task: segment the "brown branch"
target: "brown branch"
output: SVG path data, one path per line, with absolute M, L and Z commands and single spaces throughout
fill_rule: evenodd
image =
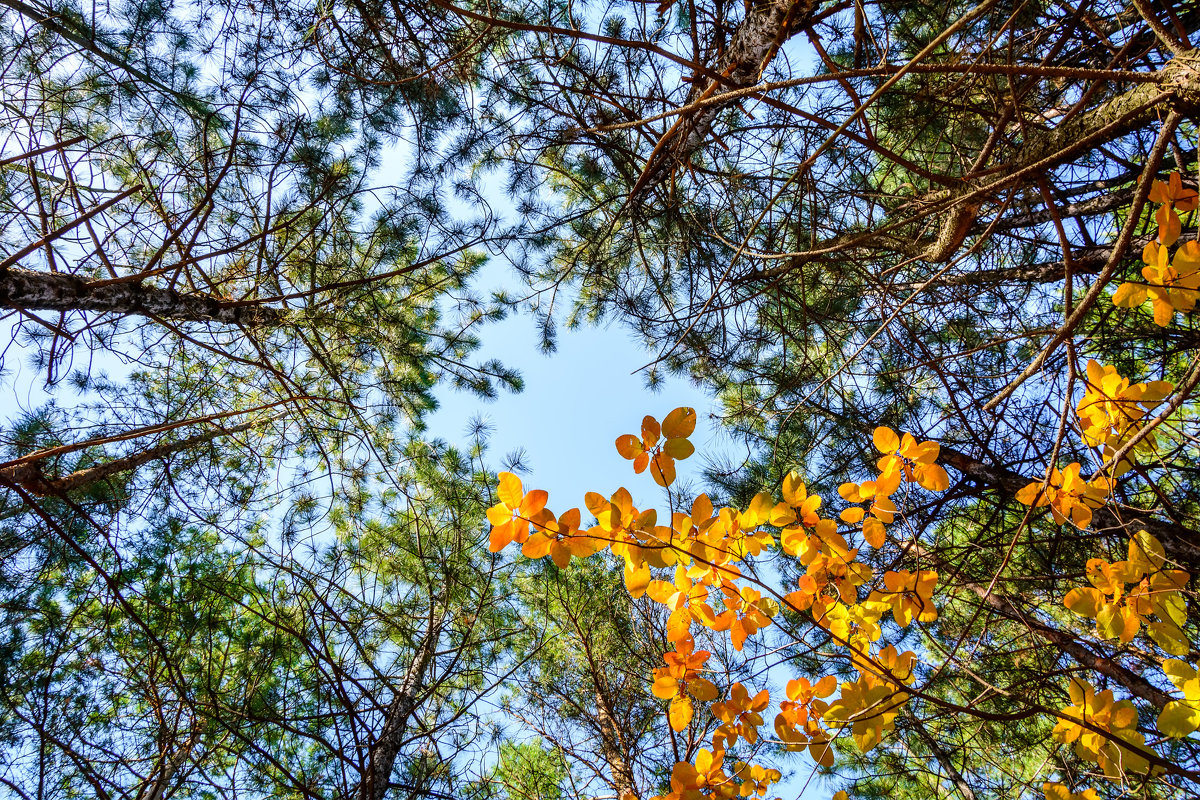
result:
M 40 467 L 40 460 L 0 471 L 0 485 L 19 485 L 32 494 L 40 496 L 58 496 L 99 482 L 122 472 L 133 470 L 150 461 L 171 455 L 211 441 L 219 437 L 239 433 L 261 424 L 265 420 L 253 420 L 228 428 L 217 428 L 182 439 L 163 443 L 139 452 L 76 471 L 60 478 L 46 478 Z
M 89 281 L 76 275 L 19 269 L 0 270 L 0 306 L 20 310 L 38 310 L 62 312 L 83 311 L 117 314 L 123 316 L 146 316 L 179 321 L 210 322 L 251 327 L 281 324 L 290 319 L 293 312 L 271 306 L 252 304 L 201 294 L 190 294 L 171 289 L 143 285 L 139 283 L 104 281 Z

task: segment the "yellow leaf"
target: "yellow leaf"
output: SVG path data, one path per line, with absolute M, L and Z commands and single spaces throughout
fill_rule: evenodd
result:
M 520 506 L 524 493 L 520 479 L 512 473 L 501 471 L 498 475 L 499 481 L 497 495 L 501 502 L 514 509 Z
M 1099 610 L 1096 616 L 1097 624 L 1097 630 L 1103 638 L 1123 638 L 1125 623 L 1125 617 L 1120 613 L 1121 607 L 1113 604 L 1105 604 Z
M 1016 500 L 1024 505 L 1045 504 L 1040 502 L 1044 497 L 1042 481 L 1036 481 L 1027 485 L 1017 492 L 1015 496 Z
M 492 552 L 499 552 L 509 545 L 514 539 L 516 521 L 510 520 L 504 524 L 493 527 L 489 535 L 489 550 Z
M 687 438 L 669 438 L 664 446 L 666 453 L 675 459 L 682 460 L 686 459 L 694 453 L 695 449 L 692 443 Z
M 839 516 L 842 521 L 851 524 L 856 524 L 864 519 L 865 513 L 861 507 L 853 506 L 842 511 Z
M 545 507 L 548 500 L 548 492 L 544 490 L 530 490 L 520 501 L 519 508 L 521 516 L 532 521 Z
M 667 414 L 662 423 L 662 433 L 668 438 L 687 438 L 692 434 L 696 426 L 697 418 L 696 411 L 689 407 L 679 407 Z
M 593 516 L 599 518 L 601 514 L 607 512 L 610 507 L 610 501 L 598 493 L 588 491 L 585 495 L 585 506 Z
M 668 717 L 671 728 L 677 732 L 682 731 L 688 727 L 693 715 L 693 705 L 691 699 L 684 695 L 680 695 L 673 698 L 669 707 Z
M 740 521 L 743 528 L 753 528 L 769 520 L 774 509 L 773 497 L 765 493 L 758 493 L 754 497 L 746 511 L 740 515 Z
M 719 695 L 719 691 L 715 685 L 711 681 L 698 677 L 688 681 L 688 690 L 691 695 L 702 702 L 708 702 L 716 699 Z
M 1156 324 L 1160 327 L 1166 327 L 1170 325 L 1173 320 L 1175 314 L 1175 310 L 1168 300 L 1162 297 L 1152 295 L 1153 303 L 1153 317 Z
M 1116 292 L 1112 293 L 1112 304 L 1118 308 L 1136 308 L 1146 301 L 1146 287 L 1135 283 L 1128 282 L 1118 285 Z
M 1144 530 L 1140 530 L 1130 539 L 1128 547 L 1128 561 L 1143 573 L 1148 573 L 1161 568 L 1165 563 L 1165 551 L 1159 540 Z
M 887 427 L 881 426 L 875 429 L 873 435 L 873 441 L 876 448 L 881 452 L 887 454 L 893 453 L 900 448 L 900 440 L 897 434 L 891 429 Z
M 486 513 L 489 522 L 494 526 L 502 525 L 510 521 L 512 517 L 512 510 L 503 503 L 500 503 L 489 508 Z
M 772 510 L 768 521 L 773 526 L 783 528 L 796 522 L 796 515 L 793 509 L 786 502 L 777 504 Z
M 651 574 L 649 566 L 643 563 L 637 567 L 633 567 L 627 562 L 624 571 L 624 577 L 628 592 L 634 598 L 640 598 L 646 591 L 651 579 Z
M 854 483 L 844 483 L 839 486 L 838 491 L 841 496 L 850 503 L 859 503 L 866 499 L 869 495 L 865 496 L 861 491 L 859 485 Z
M 1064 599 L 1064 606 L 1078 615 L 1089 618 L 1096 618 L 1104 601 L 1104 595 L 1097 589 L 1089 587 L 1078 587 L 1071 590 Z
M 886 540 L 886 532 L 883 523 L 878 519 L 874 517 L 870 517 L 863 521 L 863 530 L 864 538 L 869 545 L 874 548 L 878 548 L 882 547 Z
M 826 742 L 814 743 L 810 745 L 810 755 L 819 766 L 826 767 L 832 767 L 835 761 L 835 756 L 830 742 Z
M 788 474 L 784 476 L 781 488 L 783 499 L 786 503 L 794 507 L 800 507 L 804 502 L 808 495 L 807 490 L 802 478 L 796 471 L 792 470 Z
M 529 538 L 522 546 L 522 553 L 526 558 L 533 559 L 539 559 L 549 554 L 554 540 L 542 533 L 536 533 Z
M 1054 782 L 1045 782 L 1042 787 L 1043 793 L 1047 800 L 1071 800 L 1071 794 L 1066 786 L 1060 783 Z
M 1185 661 L 1178 659 L 1167 659 L 1162 666 L 1164 672 L 1176 686 L 1182 690 L 1187 682 L 1195 680 L 1198 675 L 1197 670 Z M 1200 693 L 1194 696 L 1185 690 L 1189 700 L 1200 701 Z
M 1154 642 L 1165 651 L 1173 655 L 1187 655 L 1190 649 L 1190 642 L 1184 633 L 1172 622 L 1152 622 L 1147 625 L 1149 635 Z
M 667 626 L 667 636 L 669 642 L 676 643 L 690 636 L 691 614 L 685 607 L 672 612 L 668 619 Z
M 1200 727 L 1200 709 L 1195 708 L 1184 701 L 1169 701 L 1164 707 L 1158 718 L 1157 725 L 1159 731 L 1165 736 L 1172 738 L 1185 738 Z
M 891 523 L 898 509 L 894 503 L 889 497 L 883 496 L 878 496 L 870 507 L 871 513 L 881 521 L 885 523 Z
M 915 471 L 919 484 L 926 489 L 932 491 L 944 491 L 949 488 L 949 477 L 944 468 L 936 464 L 926 464 L 921 466 Z
M 651 580 L 647 586 L 646 594 L 653 600 L 663 605 L 668 605 L 673 597 L 678 593 L 674 585 L 665 581 L 655 580 Z

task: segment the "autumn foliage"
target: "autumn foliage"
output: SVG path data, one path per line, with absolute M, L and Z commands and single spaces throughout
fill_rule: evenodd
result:
M 745 508 L 717 507 L 705 493 L 665 514 L 633 507 L 630 491 L 620 488 L 608 498 L 589 492 L 585 502 L 596 523 L 584 528 L 577 507 L 556 516 L 546 508 L 546 492 L 524 491 L 514 474 L 500 473 L 499 501 L 491 511 L 493 552 L 517 541 L 528 558 L 552 557 L 558 565 L 607 549 L 623 561 L 626 586 L 633 598 L 646 596 L 667 609 L 665 637 L 674 647 L 647 679 L 666 706 L 666 721 L 674 731 L 686 730 L 697 712 L 711 715 L 716 725 L 709 748 L 696 749 L 693 760 L 675 764 L 664 800 L 763 796 L 781 772 L 767 765 L 739 762 L 727 769 L 724 754 L 740 740 L 753 745 L 768 737 L 787 750 L 806 750 L 820 766 L 834 763 L 833 741 L 843 737 L 864 753 L 885 741 L 912 695 L 922 693 L 913 671 L 922 655 L 884 641 L 882 624 L 888 617 L 901 629 L 938 620 L 939 594 L 947 589 L 937 568 L 875 570 L 859 557 L 888 543 L 920 548 L 894 537 L 889 528 L 904 515 L 908 486 L 938 494 L 951 485 L 937 443 L 879 426 L 864 446 L 876 450 L 875 473 L 865 480 L 841 484 L 836 514 L 792 471 L 773 492 L 759 492 Z M 1085 477 L 1081 463 L 1055 466 L 1015 495 L 1020 504 L 1049 508 L 1055 522 L 1087 529 L 1096 511 L 1110 502 L 1114 477 L 1134 467 L 1134 452 L 1153 452 L 1155 442 L 1148 417 L 1175 389 L 1167 380 L 1132 384 L 1113 367 L 1091 361 L 1076 410 L 1084 445 L 1094 449 L 1105 468 Z M 1086 581 L 1060 598 L 1086 635 L 1128 643 L 1143 632 L 1164 654 L 1186 657 L 1192 647 L 1185 634 L 1187 573 L 1168 564 L 1161 542 L 1142 530 L 1129 539 L 1127 558 L 1113 563 L 1097 557 L 1087 561 Z M 826 631 L 836 648 L 824 657 L 848 663 L 858 677 L 841 682 L 831 673 L 795 676 L 774 706 L 767 690 L 736 683 L 723 688 L 707 677 L 710 652 L 696 648 L 696 631 L 728 635 L 736 652 L 783 614 L 794 615 Z M 1045 711 L 1055 719 L 1053 737 L 1113 781 L 1136 775 L 1153 780 L 1160 757 L 1139 729 L 1136 703 L 1073 677 L 1067 685 L 1071 705 Z M 1119 307 L 1153 301 L 1155 321 L 1162 326 L 1194 307 L 1200 286 L 1200 252 L 1191 241 L 1169 256 L 1180 230 L 1177 212 L 1195 207 L 1197 197 L 1174 176 L 1152 188 L 1161 233 L 1145 250 L 1145 284 L 1123 284 L 1112 298 Z M 692 456 L 696 411 L 678 407 L 660 421 L 645 416 L 639 433 L 619 436 L 615 447 L 639 474 L 648 470 L 658 486 L 670 487 L 676 479 L 675 462 Z M 1200 727 L 1200 680 L 1196 665 L 1172 657 L 1163 661 L 1163 674 L 1183 696 L 1167 703 L 1158 717 L 1158 732 L 1164 739 L 1186 737 Z M 746 566 L 773 550 L 801 567 L 795 585 L 771 585 Z M 1095 797 L 1048 781 L 1043 790 L 1048 798 Z

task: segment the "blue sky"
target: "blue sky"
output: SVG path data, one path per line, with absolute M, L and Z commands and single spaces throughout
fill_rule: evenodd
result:
M 526 489 L 541 488 L 550 492 L 550 508 L 558 514 L 576 505 L 582 509 L 586 490 L 609 495 L 622 485 L 629 489 L 641 507 L 660 507 L 664 498 L 647 473 L 634 475 L 630 462 L 618 456 L 613 442 L 622 434 L 639 432 L 642 418 L 649 414 L 661 420 L 675 406 L 692 406 L 700 417 L 692 441 L 698 451 L 689 461 L 679 463 L 679 479 L 698 478 L 703 458 L 725 450 L 729 442 L 711 417 L 711 398 L 684 379 L 668 377 L 654 393 L 645 387 L 642 373 L 635 374 L 651 357 L 621 327 L 559 329 L 558 350 L 546 356 L 539 351 L 535 323 L 529 316 L 519 314 L 479 331 L 483 344 L 481 358 L 495 357 L 520 370 L 526 383 L 523 393 L 507 393 L 489 402 L 468 393 L 443 388 L 437 393 L 441 408 L 430 418 L 428 435 L 466 445 L 469 421 L 478 414 L 492 426 L 487 461 L 498 469 L 508 453 L 523 449 L 528 470 L 520 474 Z

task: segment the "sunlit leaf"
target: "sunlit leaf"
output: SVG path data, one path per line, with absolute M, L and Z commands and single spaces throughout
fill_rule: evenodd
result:
M 687 438 L 694 432 L 697 421 L 697 415 L 695 409 L 688 407 L 679 407 L 667 414 L 662 423 L 662 432 L 668 439 Z

